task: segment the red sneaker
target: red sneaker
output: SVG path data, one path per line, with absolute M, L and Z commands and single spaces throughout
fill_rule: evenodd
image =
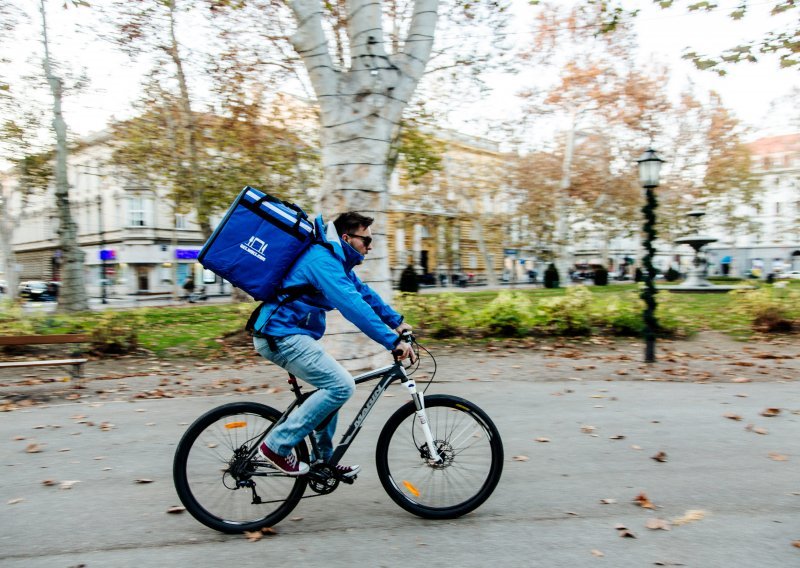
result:
M 282 472 L 290 476 L 299 476 L 307 474 L 310 468 L 308 464 L 298 461 L 293 452 L 287 456 L 281 456 L 272 451 L 264 442 L 259 447 L 259 454 L 273 464 Z
M 344 478 L 351 478 L 356 476 L 360 471 L 360 465 L 354 465 L 350 466 L 338 464 L 333 468 L 337 475 Z

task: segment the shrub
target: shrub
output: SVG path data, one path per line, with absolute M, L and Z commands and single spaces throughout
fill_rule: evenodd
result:
M 522 294 L 508 291 L 502 291 L 483 309 L 476 314 L 474 324 L 486 334 L 491 336 L 514 337 L 524 335 L 528 327 L 532 304 L 528 297 Z
M 441 338 L 459 335 L 463 330 L 466 324 L 466 301 L 461 297 L 451 293 L 430 295 L 400 294 L 396 297 L 395 302 L 399 310 L 405 317 L 407 322 L 413 326 L 422 328 L 433 337 Z
M 582 286 L 575 286 L 567 289 L 565 295 L 542 299 L 536 306 L 533 312 L 533 322 L 536 327 L 540 327 L 543 331 L 560 335 L 582 335 L 591 333 L 591 312 L 590 307 L 592 296 L 588 289 Z
M 604 267 L 600 267 L 594 270 L 593 278 L 594 284 L 600 286 L 604 286 L 608 285 L 608 270 Z
M 91 332 L 91 348 L 94 353 L 115 354 L 121 354 L 130 353 L 138 348 L 138 331 L 143 324 L 143 317 L 129 312 L 123 313 L 107 311 L 96 317 L 96 325 Z
M 641 336 L 644 331 L 644 324 L 643 313 L 645 305 L 639 296 L 639 291 L 633 291 L 617 296 L 603 297 L 601 302 L 595 303 L 592 315 L 596 325 L 608 330 L 612 334 L 624 336 Z M 664 337 L 669 337 L 684 333 L 672 296 L 668 294 L 658 294 L 656 316 L 658 324 L 657 335 Z
M 734 310 L 750 318 L 752 328 L 757 331 L 764 332 L 790 332 L 796 327 L 793 320 L 799 316 L 800 306 L 800 294 L 795 291 L 788 291 L 771 287 L 763 287 L 755 290 L 736 290 L 731 293 L 735 295 Z
M 553 263 L 550 263 L 544 273 L 544 288 L 559 288 L 559 274 L 557 269 Z

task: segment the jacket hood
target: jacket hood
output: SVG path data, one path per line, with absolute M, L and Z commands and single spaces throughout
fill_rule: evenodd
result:
M 326 224 L 321 214 L 315 218 L 315 228 L 320 242 L 327 246 L 344 265 L 348 271 L 365 260 L 363 256 L 347 243 L 341 240 L 332 221 Z

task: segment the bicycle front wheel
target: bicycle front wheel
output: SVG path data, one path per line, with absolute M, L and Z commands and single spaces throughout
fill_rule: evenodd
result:
M 179 498 L 189 513 L 206 526 L 225 533 L 237 533 L 256 530 L 276 524 L 294 509 L 303 495 L 307 483 L 305 477 L 288 477 L 257 456 L 252 459 L 247 457 L 263 432 L 282 416 L 280 412 L 268 406 L 252 402 L 237 402 L 220 406 L 204 414 L 191 425 L 178 444 L 173 465 L 173 478 Z M 295 449 L 296 458 L 308 462 L 306 443 L 302 442 Z
M 486 413 L 469 401 L 451 395 L 434 395 L 425 398 L 426 413 L 436 449 L 442 461 L 437 463 L 432 460 L 413 402 L 409 402 L 394 413 L 384 427 L 379 438 L 376 454 L 377 472 L 384 488 L 392 499 L 402 508 L 423 518 L 438 519 L 452 519 L 471 512 L 488 499 L 500 480 L 503 464 L 503 448 L 498 430 Z

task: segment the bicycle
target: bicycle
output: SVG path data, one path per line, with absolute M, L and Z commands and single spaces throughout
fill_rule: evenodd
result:
M 444 394 L 423 396 L 436 373 L 435 358 L 408 333 L 404 338 L 426 351 L 433 361 L 434 368 L 426 387 L 420 392 L 411 376 L 419 367 L 419 362 L 410 372 L 396 356 L 394 364 L 355 376 L 356 385 L 373 380 L 379 381 L 346 431 L 328 463 L 316 462 L 308 458 L 318 455 L 316 439 L 312 434 L 294 448 L 296 458 L 312 465 L 309 473 L 298 478 L 286 475 L 257 453 L 257 448 L 274 426 L 282 422 L 314 392 L 303 393 L 296 377 L 290 374 L 288 381 L 296 398 L 283 413 L 269 406 L 250 401 L 229 403 L 206 412 L 187 429 L 177 447 L 173 465 L 173 479 L 181 502 L 194 518 L 210 528 L 227 533 L 254 531 L 277 524 L 297 506 L 301 499 L 329 494 L 342 483 L 352 484 L 355 480 L 337 476 L 333 468 L 341 460 L 361 429 L 372 408 L 391 383 L 398 380 L 405 385 L 411 399 L 392 414 L 381 431 L 376 448 L 377 475 L 390 498 L 406 511 L 427 519 L 453 519 L 473 511 L 488 499 L 500 480 L 503 464 L 503 446 L 498 430 L 487 414 L 476 405 L 462 398 Z M 317 494 L 303 497 L 307 487 Z

